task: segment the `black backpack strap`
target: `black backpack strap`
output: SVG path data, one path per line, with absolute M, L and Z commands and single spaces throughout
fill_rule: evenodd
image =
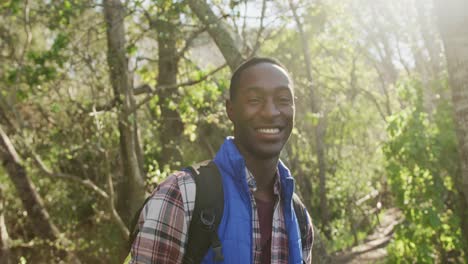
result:
M 224 206 L 224 195 L 221 175 L 215 163 L 211 160 L 208 165 L 197 168 L 191 167 L 188 169 L 191 171 L 196 184 L 196 192 L 195 205 L 188 233 L 188 242 L 183 261 L 184 264 L 197 264 L 201 262 L 211 245 L 215 254 L 214 261 L 222 261 L 224 258 L 222 254 L 222 246 L 217 233 L 218 228 L 223 214 Z
M 306 210 L 304 205 L 297 194 L 295 192 L 293 195 L 293 205 L 296 216 L 300 230 L 301 236 L 301 240 L 304 241 L 307 235 L 307 228 L 308 222 Z
M 224 258 L 222 254 L 222 246 L 218 236 L 217 231 L 223 215 L 224 205 L 224 196 L 222 180 L 219 170 L 214 162 L 210 161 L 208 164 L 200 167 L 190 167 L 186 169 L 192 174 L 196 184 L 196 192 L 195 205 L 188 234 L 188 242 L 183 260 L 183 264 L 197 264 L 201 262 L 206 254 L 211 245 L 215 254 L 214 261 L 222 261 Z M 305 207 L 295 192 L 293 195 L 293 208 L 294 208 L 301 234 L 301 238 L 303 242 L 307 234 L 307 229 L 308 221 Z M 134 228 L 129 239 L 129 250 L 139 231 L 137 223 L 142 210 L 144 206 L 152 196 L 150 196 L 145 201 L 142 206 L 135 215 L 130 226 Z

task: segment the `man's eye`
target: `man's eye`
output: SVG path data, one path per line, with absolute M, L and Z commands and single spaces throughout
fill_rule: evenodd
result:
M 280 103 L 283 104 L 289 104 L 293 101 L 292 100 L 290 97 L 280 97 L 279 100 Z
M 261 99 L 256 97 L 252 98 L 249 98 L 248 101 L 250 103 L 260 103 L 261 101 Z

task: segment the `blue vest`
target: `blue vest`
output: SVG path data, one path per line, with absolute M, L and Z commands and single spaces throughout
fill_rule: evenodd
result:
M 252 211 L 249 193 L 250 191 L 246 180 L 245 169 L 245 162 L 234 143 L 232 138 L 227 138 L 216 155 L 214 161 L 218 167 L 221 173 L 223 183 L 224 195 L 224 210 L 222 219 L 218 229 L 218 235 L 221 241 L 223 248 L 224 261 L 220 262 L 214 262 L 213 258 L 214 254 L 211 247 L 202 262 L 204 264 L 218 263 L 233 264 L 244 264 L 253 263 L 252 247 L 253 243 Z M 288 235 L 289 249 L 289 253 L 288 264 L 302 264 L 302 255 L 300 231 L 292 204 L 292 195 L 294 191 L 294 180 L 291 176 L 289 171 L 280 160 L 278 167 L 280 176 L 285 224 Z

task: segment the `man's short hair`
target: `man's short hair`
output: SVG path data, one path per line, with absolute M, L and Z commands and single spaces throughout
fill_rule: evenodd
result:
M 287 70 L 285 66 L 276 59 L 272 58 L 264 57 L 252 57 L 243 62 L 241 65 L 239 65 L 232 75 L 229 90 L 229 98 L 230 100 L 234 100 L 240 81 L 240 79 L 242 72 L 251 67 L 261 63 L 268 63 L 279 66 L 287 72 Z

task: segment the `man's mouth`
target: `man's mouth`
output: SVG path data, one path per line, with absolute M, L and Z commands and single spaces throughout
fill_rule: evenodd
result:
M 277 134 L 281 131 L 280 130 L 279 128 L 257 128 L 256 131 L 264 134 L 270 134 L 272 135 Z

